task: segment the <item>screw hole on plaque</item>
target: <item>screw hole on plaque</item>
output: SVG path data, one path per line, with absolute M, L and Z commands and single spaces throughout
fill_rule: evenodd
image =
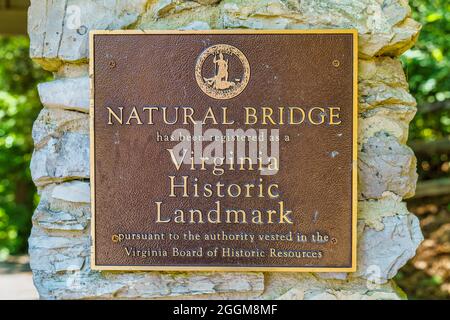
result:
M 76 31 L 79 35 L 84 35 L 86 34 L 88 30 L 86 26 L 84 25 L 80 26 Z
M 338 67 L 340 66 L 340 61 L 336 59 L 337 60 L 333 60 L 332 65 L 337 68 Z

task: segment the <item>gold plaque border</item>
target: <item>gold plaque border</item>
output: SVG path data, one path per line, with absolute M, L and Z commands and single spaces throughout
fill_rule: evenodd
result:
M 358 121 L 358 33 L 356 29 L 321 29 L 299 30 L 261 30 L 239 29 L 231 29 L 227 30 L 116 30 L 91 30 L 89 33 L 89 66 L 90 88 L 90 177 L 91 199 L 91 247 L 90 266 L 92 270 L 109 271 L 209 271 L 228 272 L 233 271 L 240 272 L 244 271 L 265 272 L 355 272 L 357 268 L 357 143 Z M 95 259 L 95 179 L 94 150 L 95 146 L 94 137 L 94 35 L 123 35 L 126 34 L 130 35 L 163 34 L 175 34 L 179 35 L 200 34 L 235 34 L 239 35 L 244 34 L 349 34 L 353 36 L 353 108 L 352 171 L 352 255 L 350 267 L 242 267 L 220 266 L 121 266 L 97 265 Z

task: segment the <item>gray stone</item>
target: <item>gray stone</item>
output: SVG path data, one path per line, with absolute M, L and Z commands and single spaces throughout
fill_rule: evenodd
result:
M 415 216 L 411 214 L 384 217 L 382 221 L 384 227 L 380 232 L 366 225 L 364 221 L 360 221 L 358 253 L 358 270 L 354 276 L 359 276 L 377 283 L 384 283 L 389 279 L 393 278 L 401 267 L 410 259 L 414 256 L 417 248 L 423 239 L 418 220 Z
M 88 182 L 74 181 L 72 182 L 68 182 L 56 185 L 52 193 L 53 198 L 62 200 L 70 202 L 83 203 L 90 203 L 90 186 Z
M 66 132 L 72 132 L 84 134 L 89 134 L 89 116 L 83 113 L 63 110 L 59 109 L 49 109 L 46 108 L 42 109 L 33 125 L 32 133 L 32 137 L 34 141 L 34 145 L 37 150 L 46 145 L 51 138 L 60 138 Z
M 83 211 L 89 212 L 88 208 L 79 208 L 78 212 L 73 209 L 69 211 L 53 211 L 50 206 L 51 204 L 41 201 L 34 214 L 33 219 L 34 222 L 41 227 L 46 230 L 59 230 L 80 231 L 85 229 L 88 225 L 89 221 L 83 213 Z
M 364 221 L 365 226 L 368 226 L 373 229 L 377 231 L 382 231 L 384 228 L 383 220 L 385 217 L 399 215 L 409 215 L 410 213 L 408 210 L 405 202 L 403 202 L 401 197 L 391 192 L 384 192 L 381 198 L 379 199 L 364 200 L 358 201 L 358 218 L 360 221 Z
M 358 178 L 360 199 L 381 198 L 384 192 L 389 191 L 405 198 L 414 196 L 415 186 L 418 176 L 416 172 L 416 158 L 410 148 L 404 145 L 399 144 L 396 138 L 389 135 L 383 132 L 378 132 L 364 143 L 358 155 L 358 167 L 359 173 Z
M 90 104 L 89 95 L 89 77 L 80 77 L 78 78 L 65 78 L 56 80 L 49 82 L 38 84 L 38 90 L 41 102 L 46 108 L 56 108 L 79 111 L 88 113 Z
M 328 280 L 317 278 L 311 274 L 303 273 L 266 273 L 265 286 L 265 292 L 258 298 L 262 299 L 297 300 L 370 300 L 400 299 L 399 294 L 391 283 L 379 284 L 374 285 L 363 279 L 355 279 L 341 281 L 337 280 Z
M 89 77 L 89 67 L 88 63 L 71 63 L 63 62 L 63 64 L 59 67 L 57 71 L 54 72 L 55 79 L 72 78 L 76 78 Z
M 381 132 L 387 133 L 390 136 L 395 137 L 400 144 L 404 144 L 408 141 L 409 124 L 416 112 L 416 108 L 411 106 L 399 105 L 384 105 L 384 106 L 364 111 L 359 114 L 358 125 L 358 148 L 360 152 L 362 147 L 368 140 L 370 138 Z
M 263 291 L 264 279 L 262 273 L 189 273 L 137 272 L 130 273 L 104 272 L 93 272 L 88 270 L 62 273 L 56 278 L 50 273 L 42 272 L 35 272 L 35 280 L 41 297 L 47 299 L 137 299 L 190 297 L 203 296 L 207 295 L 218 298 L 222 295 L 234 296 L 245 293 L 252 296 L 257 296 Z
M 83 267 L 90 252 L 90 242 L 85 230 L 83 232 L 86 236 L 80 236 L 78 232 L 74 231 L 68 232 L 49 232 L 39 228 L 33 228 L 29 241 L 30 265 L 33 271 L 44 271 L 50 273 L 56 273 L 65 270 L 79 270 Z
M 359 110 L 361 112 L 378 107 L 397 105 L 407 106 L 413 108 L 416 106 L 416 101 L 408 91 L 408 84 L 400 60 L 387 57 L 381 57 L 376 59 L 366 60 L 359 60 L 358 72 L 359 100 Z
M 321 278 L 322 279 L 340 280 L 344 280 L 347 279 L 348 274 L 347 273 L 339 272 L 331 272 L 333 273 L 327 272 L 323 272 L 319 273 L 316 273 L 317 277 Z
M 54 190 L 62 185 L 51 184 L 44 187 L 39 190 L 40 200 L 38 207 L 37 207 L 33 216 L 33 224 L 46 231 L 82 231 L 86 229 L 90 221 L 90 205 L 87 203 L 66 201 L 53 197 Z
M 90 30 L 121 29 L 135 22 L 145 9 L 147 1 L 143 0 L 122 0 L 116 1 L 108 0 L 104 1 L 74 0 L 49 1 L 44 3 L 39 0 L 32 0 L 28 13 L 28 31 L 30 38 L 30 56 L 40 63 L 48 70 L 56 71 L 62 64 L 62 60 L 75 62 L 87 60 L 88 54 L 88 39 Z
M 50 138 L 44 146 L 34 151 L 30 165 L 32 178 L 34 182 L 38 187 L 53 182 L 60 182 L 68 180 L 81 179 L 89 179 L 89 136 L 85 134 L 66 132 L 59 138 Z
M 375 86 L 371 86 L 361 85 L 359 91 L 359 104 L 362 111 L 366 109 L 386 105 L 404 105 L 415 106 L 416 102 L 414 98 L 410 95 L 406 89 L 397 87 L 394 87 L 381 83 Z
M 179 30 L 207 30 L 211 29 L 211 28 L 208 23 L 201 21 L 193 21 L 187 25 L 179 28 Z

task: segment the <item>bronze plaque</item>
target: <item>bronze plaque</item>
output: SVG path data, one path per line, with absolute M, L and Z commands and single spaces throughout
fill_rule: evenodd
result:
M 352 30 L 265 31 L 233 30 L 227 31 L 97 31 L 91 32 L 91 113 L 92 268 L 99 270 L 200 270 L 223 271 L 243 270 L 290 271 L 355 271 L 356 229 L 357 32 Z

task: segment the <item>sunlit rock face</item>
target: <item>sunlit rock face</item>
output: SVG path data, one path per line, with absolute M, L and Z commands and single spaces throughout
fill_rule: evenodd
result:
M 38 86 L 43 108 L 33 127 L 35 149 L 31 164 L 32 177 L 40 192 L 40 202 L 33 217 L 33 228 L 29 243 L 34 280 L 41 297 L 45 299 L 130 298 L 165 298 L 172 297 L 217 299 L 228 298 L 273 299 L 397 299 L 402 297 L 390 280 L 414 253 L 422 238 L 417 218 L 408 212 L 402 199 L 413 196 L 417 177 L 415 156 L 406 145 L 408 126 L 415 113 L 415 101 L 408 91 L 408 86 L 398 56 L 413 45 L 421 26 L 410 18 L 410 8 L 405 0 L 378 1 L 372 0 L 341 1 L 323 0 L 201 0 L 109 1 L 65 0 L 48 2 L 32 0 L 29 14 L 30 56 L 47 69 L 55 72 L 55 80 Z M 225 28 L 278 29 L 355 28 L 359 34 L 359 67 L 358 200 L 358 271 L 352 274 L 338 273 L 306 274 L 293 273 L 119 272 L 95 272 L 90 269 L 89 122 L 88 34 L 93 29 L 220 29 Z

